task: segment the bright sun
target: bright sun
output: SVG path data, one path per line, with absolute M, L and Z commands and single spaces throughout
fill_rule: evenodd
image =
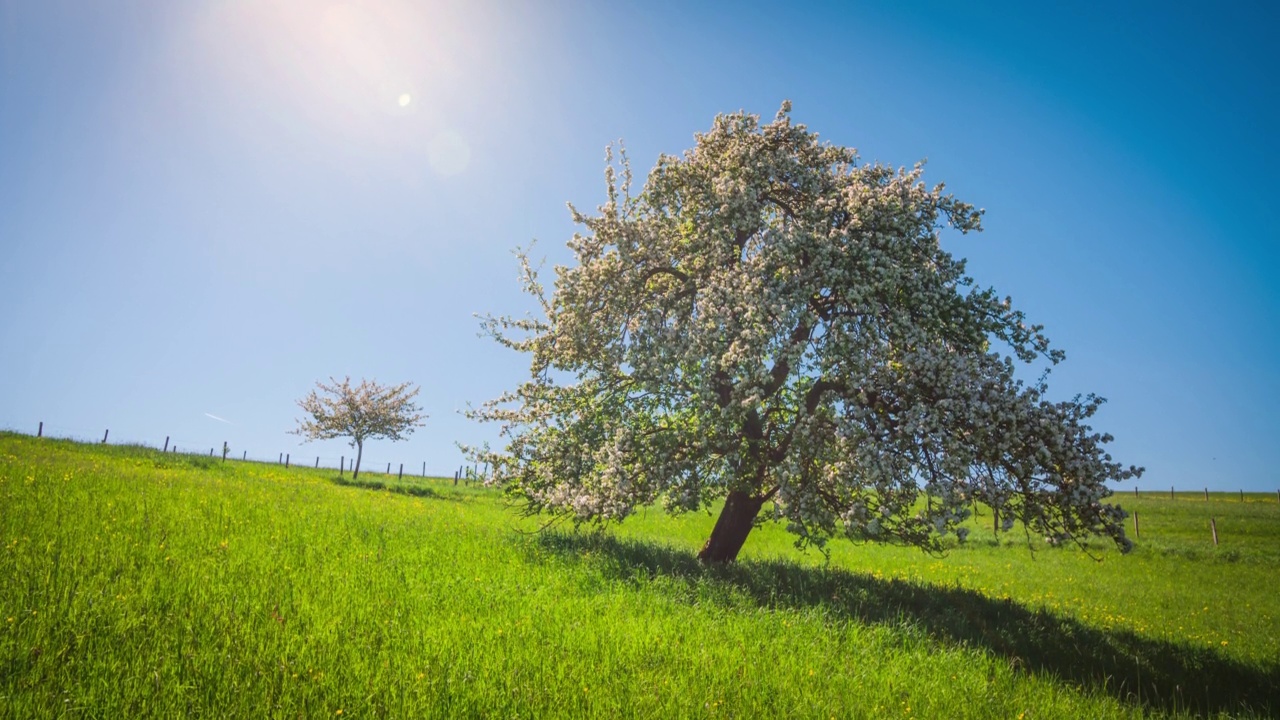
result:
M 459 132 L 453 109 L 458 98 L 483 97 L 482 85 L 490 75 L 492 53 L 486 46 L 492 27 L 477 31 L 479 19 L 461 3 L 454 9 L 419 0 L 381 0 L 375 5 L 341 0 L 227 0 L 208 4 L 190 24 L 194 36 L 182 46 L 198 45 L 215 54 L 215 65 L 249 107 L 272 106 L 275 118 L 287 114 L 312 133 L 336 133 L 346 142 L 358 142 L 416 159 L 425 159 L 434 173 L 445 178 L 465 172 L 472 162 L 472 139 Z

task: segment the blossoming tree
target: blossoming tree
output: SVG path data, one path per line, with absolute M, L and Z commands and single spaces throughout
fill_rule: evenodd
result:
M 606 161 L 607 201 L 594 216 L 570 210 L 583 230 L 569 242 L 577 264 L 558 268 L 549 298 L 525 252 L 520 254 L 524 286 L 541 304 L 543 317 L 486 317 L 485 328 L 501 344 L 532 355 L 531 377 L 516 389 L 472 411 L 473 418 L 500 423 L 505 449 L 471 451 L 534 512 L 546 511 L 584 521 L 622 520 L 638 506 L 661 502 L 670 511 L 690 511 L 724 499 L 717 521 L 699 557 L 708 563 L 733 561 L 754 525 L 769 518 L 784 521 L 801 543 L 823 544 L 829 537 L 897 541 L 938 551 L 978 501 L 996 508 L 1007 529 L 1016 521 L 1056 542 L 1101 533 L 1127 551 L 1122 509 L 1106 503 L 1108 483 L 1138 476 L 1143 470 L 1115 463 L 1102 447 L 1112 439 L 1085 424 L 1104 400 L 1092 395 L 1064 403 L 1047 400 L 1045 379 L 1029 385 L 1015 377 L 1015 362 L 1057 364 L 1064 354 L 992 289 L 980 287 L 938 242 L 945 225 L 964 233 L 979 230 L 981 211 L 921 182 L 921 166 L 908 171 L 861 162 L 853 150 L 828 144 L 791 119 L 786 103 L 771 124 L 745 113 L 720 116 L 682 157 L 661 156 L 640 194 L 633 196 L 627 159 Z
M 298 427 L 290 432 L 305 437 L 305 441 L 348 437 L 352 446 L 358 449 L 352 478 L 358 478 L 364 442 L 369 439 L 402 440 L 412 433 L 414 428 L 422 425 L 425 418 L 412 400 L 420 390 L 407 382 L 392 386 L 384 386 L 362 379 L 358 386 L 352 387 L 347 376 L 342 382 L 330 377 L 331 386 L 317 381 L 317 387 L 324 395 L 313 390 L 297 403 L 310 417 L 298 420 Z

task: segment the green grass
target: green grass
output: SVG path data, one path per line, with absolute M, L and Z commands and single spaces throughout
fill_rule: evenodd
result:
M 754 532 L 736 566 L 708 570 L 692 559 L 715 519 L 702 513 L 675 519 L 648 510 L 607 534 L 536 530 L 492 491 L 446 481 L 362 473 L 359 488 L 331 471 L 166 454 L 141 448 L 86 445 L 0 433 L 0 717 L 837 717 L 1008 718 L 1186 716 L 1272 716 L 1280 712 L 1280 599 L 1275 591 L 1280 555 L 1280 506 L 1272 496 L 1117 497 L 1140 515 L 1139 548 L 1124 557 L 1100 544 L 1089 551 L 1028 545 L 1018 532 L 992 537 L 989 516 L 976 518 L 971 541 L 938 559 L 907 548 L 835 543 L 830 556 L 796 551 L 782 529 L 768 525 Z M 1208 517 L 1216 519 L 1221 545 L 1211 544 Z

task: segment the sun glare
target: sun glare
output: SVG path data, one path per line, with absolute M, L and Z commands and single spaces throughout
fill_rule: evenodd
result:
M 192 27 L 197 45 L 212 53 L 213 65 L 247 108 L 268 109 L 274 122 L 297 124 L 312 133 L 337 134 L 345 141 L 423 157 L 437 174 L 448 176 L 461 172 L 470 164 L 471 148 L 456 131 L 455 107 L 471 98 L 486 97 L 477 87 L 493 75 L 486 34 L 476 34 L 481 27 L 466 6 L 386 0 L 375 5 L 331 0 L 230 0 L 205 9 Z

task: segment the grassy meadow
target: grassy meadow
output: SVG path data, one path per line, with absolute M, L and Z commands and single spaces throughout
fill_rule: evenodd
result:
M 1117 502 L 1139 513 L 1141 534 L 1134 552 L 1124 557 L 1100 542 L 1086 551 L 1030 543 L 1019 529 L 995 537 L 988 513 L 975 518 L 969 542 L 937 558 L 909 548 L 833 543 L 829 557 L 797 551 L 780 526 L 755 530 L 737 565 L 707 569 L 692 559 L 715 519 L 703 513 L 676 518 L 647 510 L 605 534 L 552 527 L 521 517 L 498 492 L 441 479 L 404 479 L 366 472 L 359 487 L 329 471 L 0 434 L 0 717 L 482 717 L 993 718 L 1274 717 L 1280 713 L 1280 508 L 1275 495 L 1118 495 Z M 1215 520 L 1221 544 L 1213 546 L 1208 518 Z

